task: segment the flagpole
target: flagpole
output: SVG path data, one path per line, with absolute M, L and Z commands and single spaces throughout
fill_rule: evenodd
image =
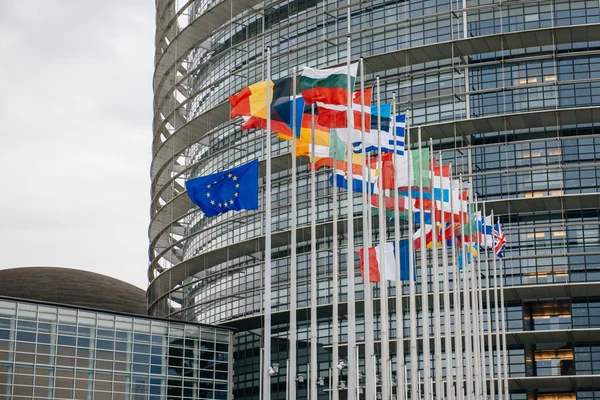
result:
M 443 157 L 441 150 L 439 156 L 439 170 L 440 182 L 441 204 L 440 222 L 441 230 L 441 245 L 442 257 L 443 297 L 444 309 L 443 313 L 444 327 L 444 340 L 446 360 L 446 365 L 445 388 L 444 392 L 446 397 L 450 399 L 452 392 L 452 354 L 451 333 L 450 302 L 448 266 L 446 231 L 445 212 L 444 201 L 445 203 L 444 188 Z M 449 202 L 452 196 L 449 196 Z M 449 214 L 452 215 L 452 210 Z
M 378 112 L 377 121 L 378 143 L 378 163 L 380 174 L 378 181 L 379 193 L 379 240 L 381 264 L 380 267 L 380 310 L 381 332 L 381 357 L 380 361 L 381 369 L 381 378 L 382 382 L 381 389 L 382 399 L 390 399 L 389 390 L 392 382 L 388 382 L 389 372 L 389 327 L 388 304 L 388 285 L 385 270 L 385 259 L 384 252 L 387 234 L 386 219 L 386 210 L 384 202 L 383 179 L 383 172 L 381 133 L 381 115 L 380 92 L 380 85 L 379 76 L 376 77 L 377 95 L 377 106 Z
M 271 367 L 271 109 L 270 105 L 271 101 L 271 87 L 270 54 L 271 50 L 269 46 L 266 49 L 266 74 L 267 88 L 266 92 L 267 100 L 266 140 L 265 173 L 265 225 L 264 270 L 264 329 L 263 337 L 264 345 L 263 368 L 263 400 L 270 400 L 271 396 L 270 389 L 270 378 L 269 370 Z
M 368 201 L 370 182 L 368 175 L 366 163 L 366 151 L 363 150 L 361 156 L 363 184 L 362 203 L 363 243 L 364 265 L 364 279 L 363 283 L 364 301 L 365 339 L 365 392 L 366 398 L 374 398 L 375 386 L 370 372 L 374 370 L 373 360 L 374 350 L 374 333 L 373 310 L 372 286 L 370 282 L 370 269 L 368 251 L 369 253 L 370 243 L 369 215 L 370 209 Z M 365 143 L 365 137 L 366 124 L 365 117 L 364 80 L 364 68 L 363 59 L 361 56 L 359 65 L 360 69 L 361 117 L 361 146 Z M 351 133 L 349 130 L 348 135 L 348 146 L 350 146 L 350 139 Z
M 473 217 L 471 212 L 473 208 L 468 208 L 467 218 L 469 242 L 468 251 L 464 255 L 469 266 L 471 279 L 470 284 L 470 292 L 472 308 L 472 327 L 473 353 L 474 361 L 473 359 L 475 386 L 475 398 L 481 398 L 482 389 L 481 386 L 481 372 L 480 353 L 479 340 L 480 336 L 479 319 L 479 309 L 477 293 L 477 276 L 475 264 L 475 258 L 473 255 L 473 236 L 472 221 Z M 472 187 L 469 180 L 467 183 L 468 198 L 471 205 L 473 204 L 473 194 Z
M 290 323 L 288 353 L 288 379 L 286 383 L 288 387 L 288 400 L 294 400 L 296 397 L 296 389 L 295 380 L 297 373 L 296 365 L 297 355 L 296 347 L 297 339 L 297 317 L 296 313 L 297 301 L 297 181 L 297 160 L 296 147 L 297 143 L 296 132 L 296 67 L 294 67 L 292 73 L 292 129 L 291 152 L 291 210 L 290 214 L 291 224 L 290 231 L 291 235 L 290 258 L 290 272 L 289 305 Z
M 454 325 L 455 330 L 454 335 L 456 367 L 455 390 L 457 400 L 464 400 L 464 382 L 463 359 L 463 343 L 461 311 L 462 311 L 460 293 L 461 282 L 460 273 L 460 269 L 457 263 L 456 254 L 456 223 L 454 214 L 453 195 L 454 188 L 452 186 L 453 182 L 452 163 L 449 163 L 450 201 L 450 208 L 452 213 L 451 228 L 451 252 L 453 268 L 453 291 Z M 459 199 L 459 210 L 458 215 L 462 217 L 462 210 L 460 196 Z
M 482 399 L 486 398 L 488 390 L 487 387 L 487 375 L 485 351 L 485 328 L 483 308 L 483 284 L 481 264 L 481 243 L 477 228 L 475 234 L 476 234 L 477 250 L 478 254 L 477 259 L 477 287 L 479 320 L 479 326 L 478 330 L 479 334 L 480 358 L 481 368 L 481 385 L 482 383 L 481 391 Z M 477 195 L 474 193 L 475 207 L 476 213 L 478 210 L 478 202 Z M 472 178 L 470 178 L 470 184 L 472 188 Z
M 489 364 L 489 375 L 490 399 L 494 400 L 496 397 L 496 390 L 494 380 L 494 362 L 493 349 L 492 326 L 492 309 L 490 295 L 490 270 L 488 253 L 489 245 L 487 240 L 486 215 L 486 203 L 482 201 L 483 218 L 485 249 L 485 268 L 486 274 L 485 278 L 486 284 L 486 294 L 487 316 L 487 340 Z
M 353 202 L 352 179 L 353 175 L 352 166 L 352 146 L 347 144 L 347 169 L 349 180 L 349 185 L 347 193 L 347 267 L 348 293 L 348 348 L 348 400 L 354 400 L 358 384 L 355 380 L 358 369 L 357 360 L 351 355 L 355 353 L 356 346 L 356 322 L 355 299 L 355 282 L 354 233 L 354 211 Z M 347 110 L 348 132 L 352 132 L 353 126 L 352 95 L 350 62 L 351 56 L 351 39 L 349 34 L 347 40 Z M 348 6 L 348 30 L 350 30 L 350 9 Z
M 472 342 L 471 323 L 470 314 L 471 312 L 469 290 L 469 276 L 466 270 L 465 259 L 465 237 L 464 216 L 462 210 L 462 183 L 462 174 L 459 178 L 459 203 L 461 207 L 460 217 L 461 221 L 461 247 L 459 255 L 459 268 L 462 267 L 463 283 L 463 288 L 462 292 L 463 296 L 463 311 L 465 327 L 465 353 L 466 375 L 466 392 L 467 400 L 473 399 L 473 387 Z M 467 204 L 467 211 L 468 209 L 468 202 Z
M 339 374 L 336 367 L 339 362 L 339 265 L 338 232 L 338 197 L 337 174 L 337 132 L 333 137 L 334 170 L 332 194 L 332 218 L 333 222 L 332 233 L 333 269 L 332 284 L 333 288 L 332 293 L 333 298 L 332 323 L 332 364 L 331 372 L 336 371 L 330 382 L 332 382 L 330 389 L 331 396 L 333 400 L 339 400 L 339 394 L 338 384 L 339 380 Z
M 494 334 L 496 346 L 496 364 L 498 379 L 497 377 L 498 399 L 503 400 L 503 365 L 501 341 L 500 314 L 498 282 L 499 275 L 497 272 L 496 256 L 494 242 L 492 239 L 492 262 L 494 286 L 494 305 L 495 323 L 496 333 Z M 490 219 L 493 227 L 494 221 L 494 212 L 492 209 Z
M 317 315 L 317 267 L 316 244 L 316 193 L 315 160 L 316 156 L 315 143 L 315 103 L 311 104 L 311 150 L 312 154 L 311 161 L 310 181 L 311 201 L 311 222 L 310 226 L 311 236 L 311 244 L 310 248 L 311 254 L 311 276 L 310 274 L 311 288 L 310 315 L 311 315 L 310 328 L 311 343 L 310 352 L 311 379 L 308 382 L 311 399 L 318 399 L 316 380 L 318 376 L 318 361 L 317 346 L 318 342 L 317 331 L 318 320 Z
M 398 265 L 395 284 L 396 288 L 395 309 L 396 307 L 396 370 L 396 393 L 398 400 L 406 400 L 402 387 L 404 382 L 404 371 L 405 365 L 404 361 L 403 306 L 402 297 L 403 291 L 401 271 L 403 270 L 398 261 Z M 392 121 L 393 127 L 392 132 L 393 136 L 394 186 L 394 233 L 396 256 L 396 260 L 401 260 L 400 239 L 399 208 L 398 201 L 399 199 L 397 187 L 398 177 L 398 169 L 396 163 L 397 152 L 396 123 L 396 94 L 393 92 L 392 109 Z M 406 131 L 408 122 L 405 118 L 405 133 Z M 407 119 L 408 112 L 405 117 Z
M 365 349 L 365 368 L 368 364 L 372 369 L 365 371 L 365 394 L 368 393 L 375 397 L 376 393 L 377 380 L 376 375 L 376 356 L 374 346 L 369 345 L 371 354 L 367 354 Z M 367 248 L 373 247 L 373 226 L 372 211 L 370 208 L 367 214 Z M 369 294 L 371 303 L 369 305 L 370 312 L 368 316 L 370 319 L 370 325 L 373 330 L 369 332 L 369 336 L 374 344 L 374 316 L 373 293 L 370 279 L 369 284 L 371 288 Z M 372 161 L 369 153 L 366 157 L 367 171 L 367 181 L 369 185 L 367 189 L 367 195 L 373 195 L 375 188 L 370 186 L 371 182 L 373 181 L 371 165 Z
M 502 269 L 499 274 L 500 286 L 500 312 L 501 320 L 502 340 L 504 371 L 504 392 L 505 400 L 510 400 L 510 395 L 508 383 L 508 351 L 506 337 L 505 305 L 504 292 L 504 274 Z M 497 216 L 497 222 L 499 226 L 500 220 Z M 496 253 L 494 250 L 494 257 L 496 257 Z
M 429 315 L 428 282 L 429 284 L 426 251 L 425 212 L 423 193 L 423 170 L 422 166 L 421 127 L 418 128 L 419 174 L 420 225 L 421 237 L 421 255 L 420 259 L 422 280 L 421 284 L 422 288 L 422 296 L 421 301 L 422 307 L 423 357 L 423 365 L 424 369 L 423 380 L 423 390 L 424 400 L 430 400 L 431 396 L 429 383 L 431 378 L 429 334 Z
M 431 203 L 432 243 L 433 296 L 434 308 L 434 344 L 435 392 L 435 396 L 438 400 L 442 391 L 442 348 L 441 325 L 441 311 L 439 285 L 439 266 L 437 241 L 437 231 L 436 208 L 434 179 L 432 179 L 430 186 L 432 197 Z M 430 137 L 429 149 L 430 147 L 430 157 L 432 160 L 432 165 L 430 165 L 430 177 L 435 178 L 435 158 L 433 158 L 433 141 Z M 443 201 L 443 192 L 441 199 Z
M 409 276 L 410 280 L 409 285 L 410 333 L 410 340 L 411 392 L 411 400 L 418 400 L 418 369 L 417 330 L 416 321 L 417 317 L 416 300 L 416 274 L 414 262 L 414 242 L 413 237 L 414 233 L 413 216 L 412 183 L 414 180 L 412 177 L 412 156 L 410 148 L 410 132 L 407 127 L 405 138 L 405 145 L 407 157 L 408 191 L 409 206 L 408 219 L 408 234 L 409 256 Z

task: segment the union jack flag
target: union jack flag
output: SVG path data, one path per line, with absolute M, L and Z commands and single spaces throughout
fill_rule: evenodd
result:
M 494 250 L 496 254 L 499 258 L 503 258 L 503 253 L 506 246 L 506 237 L 502 230 L 499 221 L 494 226 L 493 234 L 494 246 Z

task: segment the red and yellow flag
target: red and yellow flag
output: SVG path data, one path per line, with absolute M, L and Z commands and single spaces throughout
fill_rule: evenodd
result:
M 257 118 L 267 119 L 267 108 L 270 104 L 272 100 L 274 83 L 269 81 L 271 98 L 267 99 L 267 81 L 262 81 L 249 86 L 243 89 L 238 93 L 229 97 L 232 108 L 231 113 L 231 117 L 242 116 L 259 117 Z

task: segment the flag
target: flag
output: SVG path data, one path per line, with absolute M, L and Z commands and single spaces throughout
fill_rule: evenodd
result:
M 345 160 L 346 147 L 344 143 L 334 137 L 332 132 L 327 128 L 322 126 L 317 123 L 315 118 L 314 136 L 315 148 L 315 154 L 316 160 L 325 157 L 333 157 L 334 153 L 334 149 L 333 142 L 335 142 L 337 159 Z M 312 124 L 312 116 L 309 114 L 304 114 L 302 126 L 298 140 L 296 142 L 296 156 L 307 156 L 312 157 L 312 139 L 313 129 L 311 128 Z
M 300 78 L 300 89 L 307 105 L 318 102 L 337 105 L 347 105 L 347 101 L 348 91 L 352 91 L 355 83 L 358 67 L 358 63 L 350 64 L 350 72 L 346 66 L 321 70 L 305 67 Z M 347 87 L 347 82 L 348 74 L 350 74 L 350 88 Z
M 363 177 L 362 172 L 362 167 L 359 165 L 353 164 L 353 171 L 352 182 L 349 183 L 348 173 L 347 168 L 341 168 L 345 162 L 343 163 L 338 162 L 330 178 L 330 183 L 333 187 L 333 179 L 336 179 L 336 186 L 347 190 L 351 184 L 352 191 L 362 193 L 363 191 L 363 180 L 368 180 L 367 189 L 368 193 L 373 193 L 377 191 L 377 184 L 376 186 L 377 177 L 372 174 L 366 178 Z
M 260 82 L 243 89 L 237 94 L 229 98 L 232 108 L 231 117 L 242 116 L 244 120 L 241 129 L 267 128 L 267 107 L 271 106 L 271 131 L 290 138 L 292 134 L 291 125 L 291 109 L 292 105 L 291 96 L 291 78 L 284 78 L 270 83 L 271 89 L 270 98 L 268 102 L 266 97 L 267 85 L 266 81 Z
M 380 155 L 382 162 L 382 185 L 383 189 L 392 189 L 399 188 L 402 195 L 407 195 L 408 187 L 419 187 L 419 178 L 421 171 L 428 171 L 429 148 L 421 149 L 421 157 L 419 157 L 419 151 L 411 151 L 411 176 L 409 177 L 407 173 L 409 167 L 408 162 L 409 156 L 405 154 L 403 155 L 394 155 L 390 153 Z M 430 188 L 430 180 L 423 174 L 422 188 Z M 394 182 L 394 168 L 398 168 L 398 183 Z M 377 164 L 377 158 L 373 158 L 372 163 Z M 417 192 L 417 195 L 412 197 L 419 197 Z
M 195 204 L 199 206 L 206 216 L 211 217 L 224 213 L 230 210 L 258 210 L 258 160 L 255 160 L 235 168 L 209 175 L 193 179 L 185 182 L 186 189 L 190 198 Z
M 317 103 L 318 111 L 318 120 L 321 125 L 331 128 L 344 128 L 348 126 L 348 109 L 346 105 L 332 104 L 319 101 Z M 361 92 L 359 91 L 354 93 L 352 106 L 354 121 L 354 127 L 356 127 L 360 130 L 362 123 L 362 117 Z M 364 111 L 365 127 L 368 129 L 371 125 L 371 106 L 372 88 L 364 89 Z
M 400 240 L 400 249 L 396 252 L 395 242 L 388 242 L 383 245 L 383 252 L 381 249 L 381 244 L 375 247 L 368 248 L 369 266 L 369 270 L 370 274 L 369 279 L 370 282 L 380 282 L 380 265 L 383 260 L 385 271 L 385 279 L 391 281 L 395 281 L 399 269 L 401 281 L 410 280 L 409 273 L 409 261 L 408 240 Z M 364 281 L 364 270 L 365 262 L 364 249 L 360 249 L 358 252 L 360 259 L 359 267 Z
M 442 241 L 445 236 L 446 242 L 446 247 L 452 247 L 452 238 L 460 235 L 457 226 L 452 222 L 445 222 L 445 228 L 441 223 L 439 226 L 438 238 L 438 242 L 441 246 L 443 244 Z
M 432 225 L 426 223 L 424 228 L 425 231 L 425 245 L 426 247 L 430 244 L 432 243 L 433 233 Z M 413 235 L 413 237 L 414 249 L 417 250 L 421 249 L 421 231 L 423 228 L 419 228 Z
M 466 266 L 466 262 L 470 262 L 472 258 L 476 258 L 478 255 L 478 248 L 477 244 L 473 243 L 471 243 L 466 245 L 466 248 L 461 248 L 459 252 L 458 258 L 459 268 L 462 269 L 465 264 Z M 464 256 L 463 255 L 463 250 L 467 253 L 466 261 Z
M 256 116 L 266 118 L 267 89 L 270 85 L 271 93 L 268 103 L 270 103 L 273 97 L 273 88 L 274 84 L 271 80 L 267 86 L 267 81 L 261 81 L 245 88 L 235 95 L 228 97 L 232 107 L 231 113 L 231 117 L 240 116 Z
M 477 223 L 477 231 L 479 236 L 478 240 L 482 248 L 490 248 L 494 247 L 493 238 L 493 228 L 491 216 L 482 216 L 479 210 L 476 215 Z
M 396 141 L 396 153 L 399 155 L 404 155 L 405 143 L 405 136 L 406 118 L 406 114 L 396 115 L 395 139 Z M 393 142 L 392 144 L 392 150 L 393 148 Z
M 406 281 L 410 280 L 409 259 L 409 244 L 408 239 L 404 239 L 399 241 L 399 252 L 400 254 L 398 258 L 398 251 L 395 250 L 395 254 L 399 261 L 400 277 L 401 281 Z M 417 274 L 416 271 L 416 264 L 414 261 L 414 253 L 413 256 L 413 264 L 414 280 L 416 281 Z M 395 241 L 393 246 L 395 247 Z
M 494 250 L 496 254 L 499 258 L 504 258 L 504 252 L 506 245 L 506 238 L 503 232 L 499 220 L 494 226 L 493 237 L 494 235 Z
M 347 162 L 346 153 L 340 154 L 341 149 L 338 143 L 338 148 L 336 156 L 338 158 L 334 161 L 333 153 L 332 149 L 329 150 L 331 157 L 324 157 L 317 160 L 315 165 L 315 169 L 318 170 L 323 167 L 335 168 L 340 169 L 347 169 Z M 353 154 L 352 157 L 353 170 L 362 172 L 361 165 L 362 160 L 360 155 Z M 377 172 L 373 171 L 375 177 Z
M 449 176 L 449 166 L 443 166 L 437 165 L 434 159 L 431 159 L 430 172 L 431 185 L 433 189 L 433 197 L 437 200 L 439 200 L 450 203 L 451 191 L 451 184 Z M 443 194 L 442 191 L 442 185 L 443 187 Z
M 405 114 L 400 115 L 395 117 L 397 122 L 394 135 L 391 122 L 391 104 L 382 104 L 378 110 L 377 106 L 371 106 L 371 125 L 367 127 L 363 140 L 361 130 L 356 127 L 349 133 L 344 129 L 339 130 L 342 138 L 348 138 L 347 140 L 352 143 L 354 152 L 358 153 L 376 151 L 378 151 L 378 132 L 381 137 L 381 149 L 382 153 L 392 153 L 394 150 L 394 140 L 396 143 L 396 154 L 400 155 L 404 155 L 404 142 Z M 378 131 L 378 116 L 381 123 L 381 129 Z

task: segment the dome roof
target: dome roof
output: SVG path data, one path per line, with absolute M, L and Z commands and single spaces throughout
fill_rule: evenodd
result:
M 117 279 L 96 273 L 77 269 L 54 267 L 25 267 L 0 270 L 0 296 L 6 296 L 30 300 L 57 303 L 73 306 L 79 306 L 105 310 L 109 311 L 143 315 L 147 314 L 146 305 L 146 292 L 135 286 Z

